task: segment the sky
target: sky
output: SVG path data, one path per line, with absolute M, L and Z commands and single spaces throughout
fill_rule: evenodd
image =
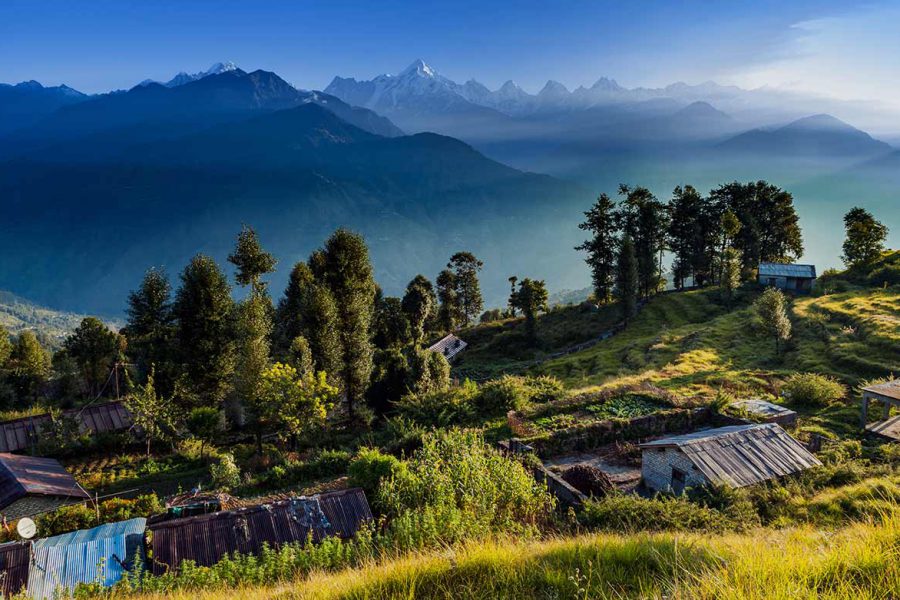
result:
M 49 86 L 64 83 L 87 93 L 127 88 L 146 78 L 166 80 L 179 71 L 197 72 L 218 61 L 233 61 L 246 70 L 261 68 L 274 71 L 300 88 L 323 89 L 335 75 L 369 78 L 383 72 L 397 72 L 420 57 L 448 77 L 462 82 L 472 77 L 493 88 L 511 78 L 530 91 L 538 91 L 549 78 L 571 87 L 590 85 L 601 76 L 613 77 L 625 86 L 661 86 L 677 81 L 699 83 L 709 80 L 748 87 L 771 86 L 847 100 L 864 100 L 900 108 L 900 80 L 897 63 L 900 51 L 900 0 L 862 3 L 796 0 L 715 1 L 643 0 L 638 2 L 565 0 L 560 2 L 524 0 L 506 2 L 461 0 L 450 2 L 386 0 L 360 2 L 307 0 L 250 2 L 190 0 L 167 2 L 159 0 L 1 0 L 0 5 L 0 83 L 35 79 Z

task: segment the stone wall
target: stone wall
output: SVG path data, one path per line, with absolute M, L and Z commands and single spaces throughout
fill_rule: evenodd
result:
M 662 492 L 671 491 L 672 475 L 672 467 L 677 468 L 686 474 L 685 487 L 696 487 L 706 484 L 708 480 L 678 448 L 649 448 L 642 451 L 642 476 L 644 485 L 649 489 Z

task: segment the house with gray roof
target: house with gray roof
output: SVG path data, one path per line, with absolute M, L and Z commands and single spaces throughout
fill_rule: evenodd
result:
M 59 462 L 53 459 L 0 453 L 0 514 L 9 521 L 56 509 L 58 507 L 89 499 L 89 495 L 63 467 Z
M 798 473 L 812 467 L 821 465 L 820 461 L 778 425 L 773 423 L 764 423 L 723 427 L 660 439 L 642 444 L 642 477 L 645 487 L 653 491 L 681 493 L 688 488 L 712 484 L 739 488 Z
M 809 293 L 817 276 L 815 265 L 787 264 L 768 262 L 760 262 L 758 270 L 758 282 L 765 287 L 774 287 L 786 291 L 797 293 Z
M 449 334 L 428 348 L 431 351 L 443 354 L 448 361 L 452 361 L 455 357 L 467 347 L 467 343 L 453 334 Z

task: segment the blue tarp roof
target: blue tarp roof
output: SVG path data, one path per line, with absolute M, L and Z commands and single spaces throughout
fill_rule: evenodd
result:
M 784 277 L 807 278 L 816 279 L 816 269 L 814 265 L 772 263 L 766 262 L 760 263 L 758 271 L 760 276 L 777 277 Z
M 38 540 L 33 543 L 33 559 L 29 572 L 27 592 L 30 597 L 37 599 L 56 597 L 58 588 L 66 589 L 70 595 L 78 583 L 100 582 L 105 586 L 110 586 L 120 580 L 124 572 L 132 567 L 136 555 L 141 554 L 146 519 L 139 518 L 117 523 L 106 524 L 92 529 L 78 531 Z

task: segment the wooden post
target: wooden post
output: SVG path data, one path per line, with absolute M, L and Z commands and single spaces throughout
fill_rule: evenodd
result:
M 867 417 L 869 400 L 868 393 L 864 391 L 862 396 L 861 419 L 861 425 L 864 430 L 867 424 L 868 419 Z

